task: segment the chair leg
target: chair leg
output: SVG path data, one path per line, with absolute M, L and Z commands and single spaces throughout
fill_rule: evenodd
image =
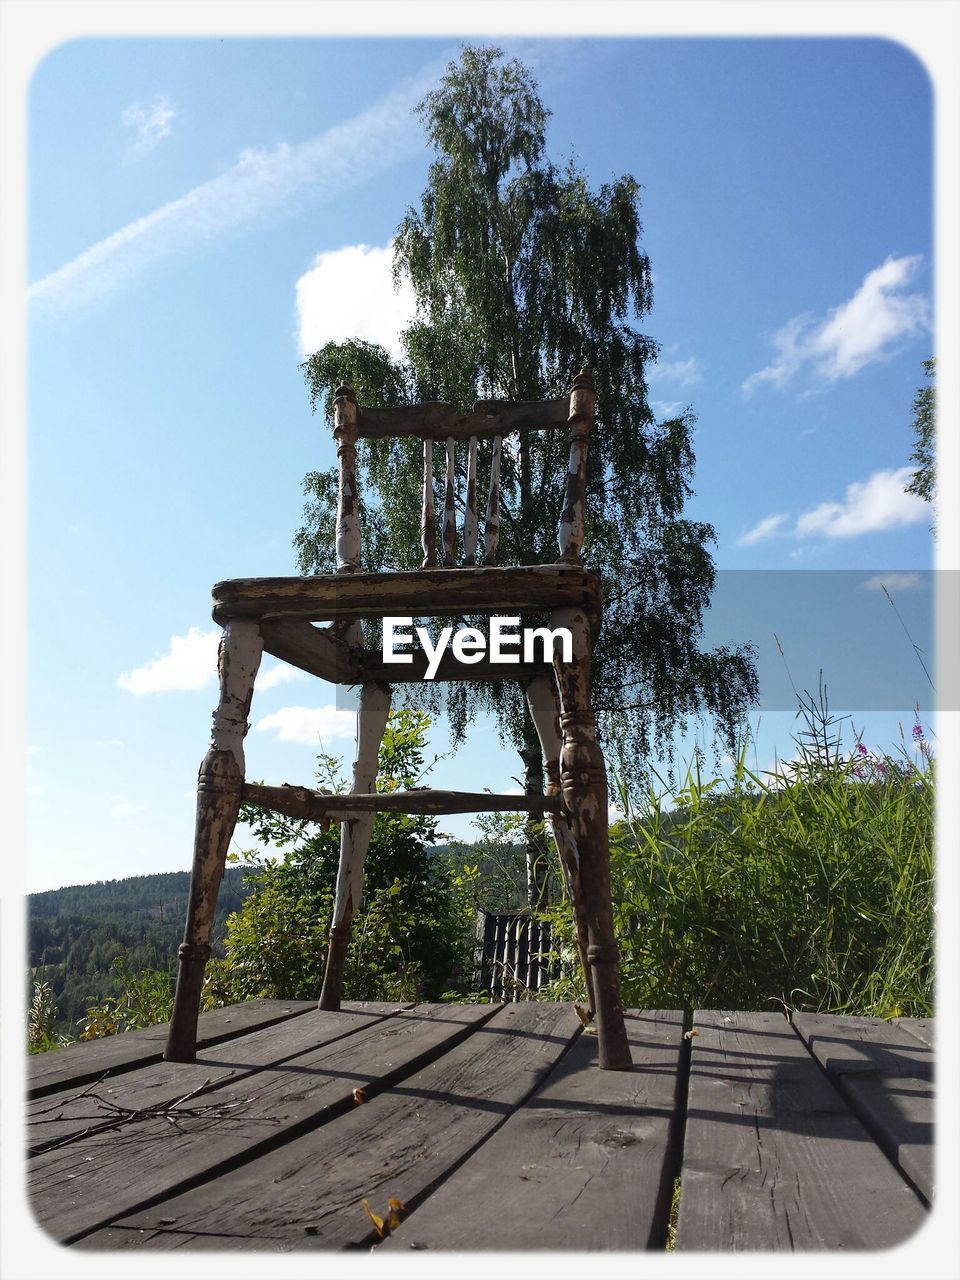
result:
M 618 953 L 614 937 L 609 866 L 607 781 L 604 760 L 597 740 L 590 700 L 591 637 L 587 617 L 580 609 L 566 608 L 553 612 L 550 626 L 570 628 L 573 643 L 572 661 L 566 664 L 558 654 L 553 662 L 562 702 L 561 724 L 563 739 L 560 761 L 562 791 L 580 858 L 580 880 L 587 932 L 587 952 L 598 1040 L 599 1066 L 603 1069 L 629 1069 L 632 1065 L 620 995 Z
M 194 855 L 184 939 L 179 949 L 179 965 L 173 1012 L 164 1055 L 167 1061 L 192 1062 L 196 1056 L 197 1023 L 205 966 L 210 954 L 210 942 L 213 920 L 228 847 L 236 825 L 244 778 L 243 740 L 248 728 L 247 718 L 263 647 L 257 623 L 239 619 L 227 624 L 220 642 L 219 654 L 220 702 L 213 718 L 212 742 L 199 770 Z
M 324 980 L 319 1003 L 319 1009 L 338 1011 L 342 1000 L 345 964 L 355 911 L 362 898 L 364 865 L 372 832 L 374 814 L 365 814 L 342 822 L 340 855 L 334 908 Z M 380 746 L 390 710 L 391 688 L 378 682 L 361 685 L 357 732 L 357 756 L 354 764 L 352 792 L 374 791 Z
M 552 681 L 547 676 L 537 676 L 526 685 L 525 694 L 541 745 L 546 776 L 546 795 L 553 797 L 561 794 L 560 758 L 562 743 L 559 700 Z M 580 881 L 580 863 L 578 850 L 570 823 L 566 816 L 551 815 L 551 824 L 565 882 L 572 903 L 576 938 L 584 981 L 586 1001 L 592 1017 L 594 1006 L 592 993 L 590 968 L 587 958 L 587 923 Z

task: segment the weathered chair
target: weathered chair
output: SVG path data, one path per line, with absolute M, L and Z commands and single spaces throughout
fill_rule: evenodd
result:
M 568 399 L 528 403 L 485 401 L 463 416 L 447 405 L 433 403 L 392 409 L 360 408 L 348 384 L 334 395 L 334 428 L 339 466 L 335 575 L 228 580 L 213 587 L 213 618 L 224 628 L 219 653 L 220 702 L 213 718 L 212 743 L 199 771 L 194 866 L 173 1013 L 165 1055 L 169 1061 L 195 1060 L 197 1017 L 215 907 L 227 851 L 242 801 L 295 817 L 342 823 L 339 873 L 320 1009 L 339 1009 L 352 920 L 362 895 L 363 869 L 375 812 L 448 813 L 498 809 L 543 812 L 549 816 L 572 901 L 588 996 L 596 1020 L 601 1068 L 625 1069 L 632 1065 L 623 1021 L 610 895 L 606 774 L 590 703 L 591 645 L 600 621 L 600 580 L 582 565 L 587 447 L 596 399 L 592 378 L 585 370 L 576 377 Z M 572 635 L 572 661 L 555 651 L 552 662 L 501 664 L 484 659 L 466 666 L 446 652 L 435 679 L 520 679 L 542 744 L 547 781 L 544 798 L 422 790 L 377 794 L 374 789 L 379 748 L 390 709 L 391 682 L 423 681 L 427 665 L 422 651 L 406 664 L 386 663 L 382 652 L 363 648 L 360 620 L 388 617 L 490 616 L 522 610 L 550 611 L 551 628 L 567 627 Z M 358 744 L 351 793 L 332 796 L 302 787 L 245 785 L 243 743 L 257 670 L 263 650 L 325 680 L 359 687 Z M 570 447 L 566 494 L 558 531 L 560 558 L 554 565 L 496 566 L 500 512 L 500 462 L 503 437 L 516 431 L 568 428 Z M 423 440 L 422 569 L 381 574 L 361 572 L 355 450 L 358 438 L 412 437 Z M 478 555 L 477 456 L 479 439 L 493 440 L 482 559 Z M 437 565 L 432 450 L 434 440 L 446 439 L 446 482 L 441 529 L 442 563 Z M 468 441 L 462 567 L 455 567 L 457 528 L 455 502 L 457 441 Z

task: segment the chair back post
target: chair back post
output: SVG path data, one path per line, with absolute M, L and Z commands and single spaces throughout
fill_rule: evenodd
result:
M 570 448 L 564 505 L 558 525 L 558 542 L 561 563 L 582 564 L 581 551 L 584 539 L 587 453 L 596 400 L 595 384 L 589 370 L 585 368 L 578 373 L 572 385 L 569 402 Z
M 339 475 L 335 546 L 338 573 L 356 573 L 360 567 L 360 531 L 356 469 L 356 446 L 358 435 L 358 407 L 355 392 L 345 378 L 335 392 L 334 405 L 334 435 L 337 445 Z

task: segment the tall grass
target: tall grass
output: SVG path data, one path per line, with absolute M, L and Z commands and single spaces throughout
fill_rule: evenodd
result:
M 620 788 L 627 819 L 611 827 L 611 873 L 624 1002 L 631 1007 L 770 1008 L 772 1003 L 799 1009 L 890 1017 L 933 1013 L 933 845 L 934 761 L 925 742 L 914 760 L 906 742 L 896 756 L 873 754 L 859 743 L 845 756 L 826 705 L 810 699 L 803 707 L 807 728 L 797 739 L 798 758 L 761 776 L 747 767 L 745 743 L 728 778 L 704 776 L 700 755 L 691 762 L 679 789 L 649 786 L 640 806 L 629 812 L 625 788 Z M 578 979 L 571 957 L 569 912 L 563 906 L 552 910 L 555 935 L 567 940 L 565 977 L 554 987 L 554 998 L 572 994 Z

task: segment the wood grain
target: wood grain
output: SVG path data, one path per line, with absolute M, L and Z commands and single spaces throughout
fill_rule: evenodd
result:
M 147 1119 L 123 1133 L 94 1134 L 68 1146 L 36 1156 L 28 1162 L 28 1185 L 36 1218 L 53 1238 L 66 1242 L 193 1184 L 204 1181 L 318 1126 L 353 1105 L 354 1090 L 363 1089 L 369 1097 L 419 1069 L 476 1028 L 495 1011 L 489 1006 L 426 1005 L 398 1014 L 334 1044 L 307 1051 L 288 1061 L 212 1091 L 205 1099 L 234 1107 L 227 1115 L 192 1117 L 173 1125 L 166 1119 Z
M 695 1014 L 692 1047 L 676 1249 L 731 1250 L 880 1249 L 900 1243 L 921 1225 L 926 1214 L 920 1199 L 882 1153 L 783 1016 L 774 1013 L 710 1011 Z
M 934 1115 L 933 1052 L 902 1027 L 878 1018 L 857 1018 L 812 1014 L 795 1014 L 793 1026 L 880 1147 L 930 1204 L 934 1196 Z
M 521 606 L 531 611 L 568 605 L 583 607 L 598 620 L 600 609 L 600 585 L 597 575 L 577 565 L 547 565 L 421 570 L 392 573 L 362 573 L 297 577 L 235 579 L 218 583 L 213 590 L 213 618 L 221 624 L 235 617 L 289 616 L 315 620 L 393 616 L 465 616 L 481 612 L 509 612 Z
M 596 1036 L 583 1035 L 545 1081 L 506 1123 L 379 1247 L 385 1249 L 509 1249 L 570 1250 L 643 1249 L 663 1246 L 669 1209 L 682 1032 L 682 1014 L 633 1011 L 625 1018 L 634 1065 L 630 1072 L 598 1072 Z
M 370 1243 L 372 1227 L 359 1202 L 364 1198 L 384 1217 L 388 1198 L 402 1201 L 408 1214 L 465 1158 L 498 1128 L 562 1057 L 581 1030 L 572 1008 L 533 1001 L 506 1006 L 468 1039 L 402 1083 L 334 1120 L 328 1125 L 211 1182 L 125 1219 L 85 1239 L 89 1248 L 165 1245 L 162 1238 L 172 1233 L 178 1243 L 202 1249 L 334 1249 Z
M 433 402 L 390 408 L 361 408 L 358 421 L 359 438 L 398 438 L 411 436 L 426 439 L 468 439 L 472 436 L 483 439 L 506 435 L 521 430 L 562 428 L 568 424 L 569 398 L 564 397 L 556 400 L 525 402 L 495 401 L 478 401 L 470 413 L 459 413 L 455 407 L 447 403 Z
M 283 813 L 293 818 L 319 820 L 342 820 L 360 814 L 383 812 L 395 812 L 411 814 L 447 814 L 494 811 L 561 813 L 563 801 L 560 796 L 547 797 L 506 794 L 441 791 L 428 788 L 409 791 L 328 794 L 297 786 L 271 786 L 248 783 L 243 787 L 243 801 L 248 804 Z
M 101 1078 L 107 1071 L 113 1076 L 160 1060 L 170 1024 L 161 1024 L 89 1042 L 77 1042 L 62 1049 L 30 1057 L 28 1065 L 28 1098 L 43 1097 L 66 1088 L 77 1088 Z M 198 1047 L 209 1047 L 310 1012 L 316 1008 L 315 1001 L 288 1001 L 257 999 L 241 1004 L 229 1006 L 200 1014 Z
M 340 1013 L 319 1013 L 314 1002 L 309 1002 L 305 1015 L 282 1024 L 266 1026 L 245 1033 L 241 1040 L 228 1041 L 200 1050 L 196 1063 L 186 1064 L 159 1061 L 85 1086 L 117 1106 L 132 1109 L 169 1105 L 200 1089 L 203 1093 L 324 1044 L 329 1044 L 385 1018 L 396 1011 L 395 1003 L 345 1004 Z M 28 1102 L 26 1121 L 29 1152 L 33 1155 L 92 1130 L 105 1130 L 116 1125 L 116 1117 L 89 1096 L 77 1097 L 83 1086 L 72 1085 Z

